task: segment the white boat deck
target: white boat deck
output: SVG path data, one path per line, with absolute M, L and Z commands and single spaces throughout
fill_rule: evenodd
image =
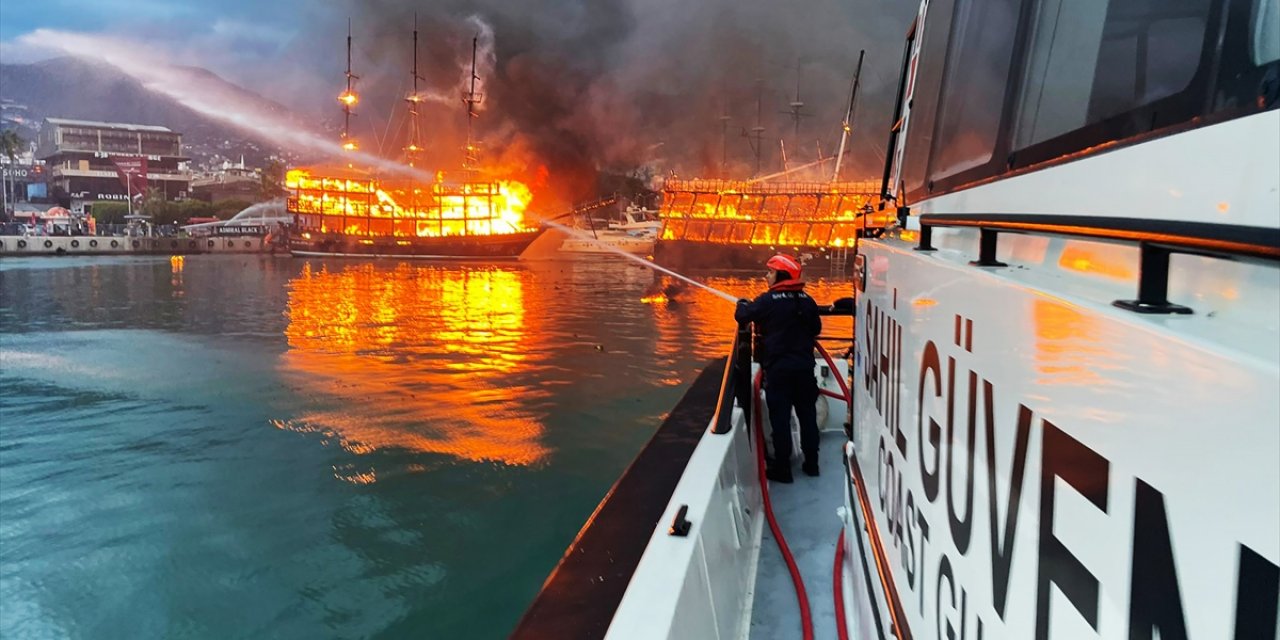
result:
M 837 639 L 832 586 L 834 555 L 842 523 L 836 511 L 843 505 L 844 468 L 841 458 L 842 447 L 846 439 L 843 431 L 823 431 L 820 447 L 820 476 L 815 478 L 804 474 L 797 462 L 793 471 L 795 482 L 789 485 L 771 482 L 769 488 L 775 515 L 800 571 L 806 589 L 816 639 Z M 790 575 L 771 530 L 766 522 L 758 564 L 749 638 L 782 640 L 802 637 L 798 603 Z

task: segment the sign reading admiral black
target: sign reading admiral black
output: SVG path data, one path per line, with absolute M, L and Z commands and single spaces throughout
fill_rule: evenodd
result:
M 214 228 L 214 234 L 220 236 L 260 236 L 265 234 L 265 227 L 258 225 L 223 225 Z

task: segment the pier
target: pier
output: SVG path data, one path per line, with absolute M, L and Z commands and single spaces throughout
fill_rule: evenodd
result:
M 178 255 L 224 253 L 262 253 L 271 251 L 271 245 L 265 242 L 263 237 L 185 237 L 73 236 L 0 236 L 0 256 L 125 255 Z

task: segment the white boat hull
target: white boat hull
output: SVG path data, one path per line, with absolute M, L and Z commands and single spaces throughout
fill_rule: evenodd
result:
M 652 253 L 656 240 L 626 235 L 607 235 L 601 234 L 598 239 L 568 238 L 559 247 L 559 252 L 573 254 L 590 254 L 594 255 L 611 254 L 622 252 L 639 255 L 647 255 Z

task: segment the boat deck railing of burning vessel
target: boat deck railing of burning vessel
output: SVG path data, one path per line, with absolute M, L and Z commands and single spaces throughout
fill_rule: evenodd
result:
M 524 226 L 523 212 L 530 198 L 527 189 L 518 183 L 503 181 L 470 181 L 458 183 L 385 180 L 366 176 L 347 175 L 337 172 L 320 175 L 301 170 L 289 171 L 286 184 L 290 192 L 286 209 L 295 216 L 295 230 L 301 232 L 337 233 L 349 236 L 420 238 L 437 238 L 523 234 L 533 230 Z
M 879 197 L 879 183 L 867 181 L 817 182 L 755 182 L 696 179 L 666 181 L 663 192 L 663 204 L 659 214 L 663 226 L 653 256 L 661 263 L 680 268 L 756 268 L 777 251 L 788 251 L 807 263 L 813 260 L 828 260 L 833 269 L 847 267 L 847 254 L 857 237 L 877 233 L 892 221 L 892 213 L 875 210 Z

